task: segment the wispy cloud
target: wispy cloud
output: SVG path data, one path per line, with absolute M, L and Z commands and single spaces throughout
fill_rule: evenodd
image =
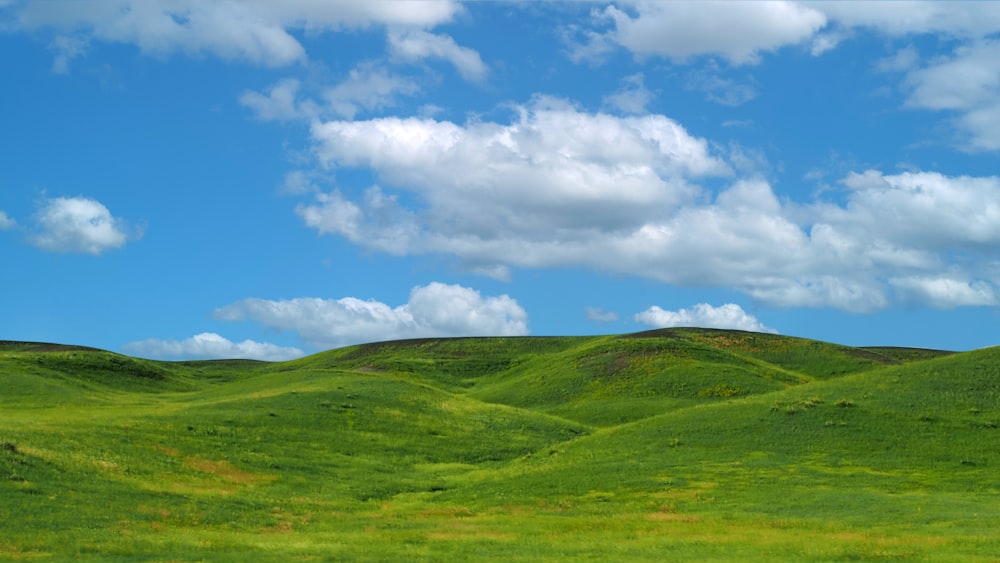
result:
M 906 107 L 951 112 L 957 116 L 952 122 L 960 134 L 958 143 L 969 150 L 990 151 L 1000 150 L 1000 103 L 995 95 L 1000 86 L 1000 40 L 986 40 L 957 48 L 951 57 L 939 59 L 921 68 L 909 68 L 903 86 L 908 92 Z
M 12 218 L 7 215 L 4 211 L 0 210 L 0 231 L 12 229 L 17 226 L 17 222 Z
M 621 89 L 603 98 L 603 104 L 628 114 L 642 114 L 647 112 L 647 107 L 654 100 L 655 94 L 645 86 L 643 73 L 637 73 L 624 78 Z
M 246 91 L 240 96 L 239 101 L 242 105 L 252 110 L 258 119 L 265 121 L 288 121 L 311 117 L 309 107 L 303 107 L 297 98 L 300 87 L 300 81 L 296 79 L 284 79 L 275 84 L 265 93 L 253 91 Z
M 420 89 L 414 80 L 399 75 L 370 61 L 354 68 L 340 81 L 332 85 L 313 87 L 312 97 L 303 92 L 304 86 L 300 80 L 291 78 L 279 81 L 263 93 L 251 90 L 245 92 L 238 98 L 242 105 L 252 110 L 257 118 L 264 121 L 286 121 L 301 120 L 308 121 L 323 118 L 335 117 L 353 119 L 360 113 L 373 113 L 395 106 L 399 97 L 417 93 Z
M 472 49 L 458 45 L 450 36 L 443 34 L 436 34 L 421 30 L 411 29 L 404 30 L 391 30 L 388 35 L 390 53 L 397 59 L 414 62 L 430 58 L 437 58 L 445 60 L 452 64 L 455 68 L 466 80 L 475 81 L 482 81 L 488 75 L 488 66 L 482 61 L 478 52 Z
M 585 309 L 586 318 L 591 321 L 603 324 L 611 323 L 620 319 L 618 313 L 611 311 L 607 311 L 601 308 L 587 306 Z
M 270 361 L 283 361 L 297 358 L 304 355 L 302 350 L 292 347 L 283 347 L 272 344 L 246 340 L 239 342 L 233 342 L 215 333 L 203 333 L 181 340 L 170 340 L 150 339 L 129 343 L 122 347 L 128 353 L 149 358 L 177 360 L 182 359 L 252 359 Z

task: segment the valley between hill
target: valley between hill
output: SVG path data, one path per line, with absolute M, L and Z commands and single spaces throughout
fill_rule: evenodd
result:
M 905 348 L 857 348 L 777 335 L 706 329 L 667 329 L 619 336 L 424 339 L 355 345 L 279 364 L 244 360 L 156 362 L 83 347 L 0 341 L 0 560 L 187 561 L 390 560 L 815 561 L 868 560 L 997 561 L 1000 548 L 1000 347 L 959 353 Z

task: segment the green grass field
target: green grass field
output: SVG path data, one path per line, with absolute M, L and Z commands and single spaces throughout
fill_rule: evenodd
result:
M 958 353 L 896 348 L 852 348 L 790 337 L 722 330 L 669 329 L 621 336 L 429 339 L 359 345 L 282 363 L 242 361 L 155 362 L 79 347 L 0 341 L 0 560 L 152 561 L 432 561 L 496 559 L 506 561 L 882 561 L 1000 561 L 1000 348 Z

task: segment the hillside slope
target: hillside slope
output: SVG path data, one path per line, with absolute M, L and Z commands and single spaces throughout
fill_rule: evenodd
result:
M 961 353 L 889 348 L 852 348 L 783 336 L 699 329 L 671 329 L 623 336 L 432 339 L 377 343 L 335 350 L 289 362 L 152 362 L 91 349 L 11 342 L 0 343 L 0 491 L 0 559 L 135 560 L 349 559 L 662 560 L 665 553 L 683 560 L 817 560 L 860 559 L 991 560 L 1000 550 L 1000 480 L 994 471 L 1000 459 L 1000 348 Z

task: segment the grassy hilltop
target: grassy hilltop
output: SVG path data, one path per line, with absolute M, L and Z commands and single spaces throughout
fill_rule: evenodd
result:
M 1000 553 L 1000 348 L 960 353 L 894 348 L 854 348 L 790 337 L 722 330 L 668 329 L 622 336 L 425 339 L 360 345 L 280 363 L 244 361 L 154 362 L 88 348 L 0 341 L 0 560 L 363 561 L 429 560 L 816 561 L 882 560 L 997 561 Z

